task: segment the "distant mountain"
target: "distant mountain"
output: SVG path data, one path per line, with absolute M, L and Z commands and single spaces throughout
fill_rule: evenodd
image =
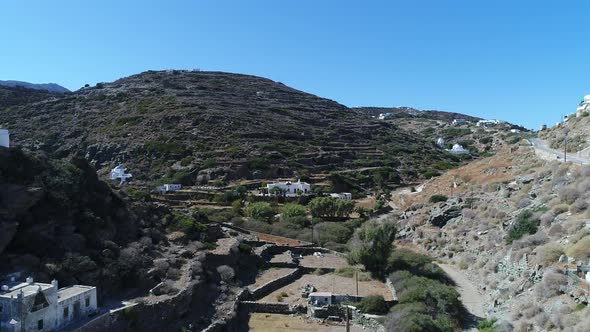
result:
M 38 102 L 42 100 L 49 99 L 61 98 L 65 94 L 59 93 L 52 93 L 46 90 L 41 90 L 31 89 L 19 86 L 14 87 L 4 86 L 0 85 L 0 111 L 6 111 L 15 106 L 28 104 Z
M 67 93 L 71 91 L 55 83 L 36 84 L 32 83 L 12 80 L 8 80 L 4 81 L 0 80 L 0 86 L 17 87 L 22 87 L 30 89 L 39 90 L 45 90 L 54 93 Z

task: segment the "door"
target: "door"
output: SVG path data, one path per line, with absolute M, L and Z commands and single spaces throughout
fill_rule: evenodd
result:
M 78 300 L 74 303 L 73 310 L 73 316 L 74 320 L 76 320 L 80 318 L 81 314 L 81 304 L 79 300 Z

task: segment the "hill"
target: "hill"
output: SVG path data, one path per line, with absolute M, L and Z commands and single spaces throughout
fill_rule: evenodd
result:
M 482 118 L 480 118 L 458 113 L 433 110 L 419 110 L 408 107 L 359 107 L 353 108 L 368 115 L 377 117 L 380 114 L 390 113 L 392 119 L 401 118 L 419 118 L 442 121 L 449 122 L 453 121 L 455 119 L 464 119 L 471 122 L 476 122 Z
M 137 179 L 148 182 L 180 182 L 184 184 L 226 183 L 238 179 L 268 179 L 280 177 L 307 176 L 342 171 L 363 186 L 372 188 L 377 183 L 391 185 L 420 178 L 433 172 L 436 164 L 450 167 L 459 161 L 433 144 L 391 123 L 378 121 L 335 102 L 293 89 L 277 82 L 253 76 L 216 72 L 176 71 L 149 71 L 108 83 L 103 83 L 61 97 L 19 107 L 11 112 L 0 112 L 0 122 L 10 129 L 17 145 L 34 150 L 40 149 L 60 158 L 80 154 L 91 161 L 103 174 L 117 163 L 125 162 Z
M 27 82 L 11 80 L 0 80 L 0 86 L 13 87 L 21 87 L 29 89 L 40 90 L 47 91 L 53 93 L 67 93 L 71 91 L 55 83 L 51 83 L 37 84 Z
M 22 87 L 14 87 L 0 86 L 0 110 L 4 110 L 4 112 L 9 112 L 11 107 L 19 105 L 23 105 L 36 102 L 43 100 L 52 98 L 58 96 L 56 95 L 44 90 L 40 90 L 30 89 Z
M 458 113 L 431 110 L 423 111 L 407 107 L 391 108 L 369 107 L 354 108 L 372 117 L 377 117 L 381 114 L 387 114 L 387 118 L 382 121 L 394 124 L 399 127 L 412 132 L 425 139 L 433 142 L 442 137 L 447 148 L 451 148 L 453 144 L 459 144 L 476 154 L 485 154 L 494 152 L 507 145 L 517 142 L 529 130 L 506 122 L 501 122 L 494 125 L 485 127 L 475 125 L 481 118 Z M 453 124 L 454 119 L 463 119 L 468 122 L 458 124 Z

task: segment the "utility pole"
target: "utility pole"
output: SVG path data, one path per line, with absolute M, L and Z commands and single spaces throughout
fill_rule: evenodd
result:
M 359 271 L 357 269 L 355 274 L 356 286 L 356 295 L 358 299 L 359 293 L 358 277 L 358 275 Z
M 568 162 L 567 161 L 567 132 L 564 137 L 564 163 Z

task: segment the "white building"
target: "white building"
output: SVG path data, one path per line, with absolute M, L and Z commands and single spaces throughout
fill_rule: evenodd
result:
M 164 193 L 169 192 L 177 191 L 182 189 L 182 185 L 180 184 L 165 184 L 160 186 L 159 187 L 158 185 L 157 190 Z
M 444 139 L 445 138 L 439 137 L 436 142 L 437 145 L 441 148 L 445 148 L 445 145 L 446 143 Z
M 311 187 L 309 183 L 299 181 L 295 182 L 278 182 L 267 184 L 267 189 L 269 194 L 272 194 L 272 188 L 278 188 L 287 196 L 295 196 L 299 194 L 306 194 L 311 191 Z
M 6 129 L 0 129 L 0 147 L 4 147 L 9 148 L 10 146 L 9 131 Z
M 391 119 L 393 116 L 393 114 L 389 113 L 380 113 L 378 119 L 380 120 L 384 120 Z
M 24 284 L 12 281 L 1 286 L 0 291 L 0 331 L 19 332 L 46 331 L 55 331 L 72 323 L 88 317 L 97 312 L 97 295 L 95 287 L 77 285 L 58 289 L 58 283 L 55 279 L 51 284 L 36 283 L 29 277 Z
M 501 123 L 501 121 L 497 120 L 479 120 L 476 124 L 476 126 L 481 127 L 492 127 L 497 125 Z
M 579 117 L 585 112 L 590 112 L 590 95 L 586 95 L 580 103 L 578 107 L 577 108 L 576 116 Z
M 123 168 L 125 167 L 122 165 L 120 165 L 111 170 L 111 180 L 118 180 L 122 181 L 120 183 L 122 184 L 132 177 L 132 174 L 128 173 L 125 172 L 127 172 L 127 168 Z
M 466 124 L 469 122 L 465 119 L 461 119 L 463 118 L 459 119 L 454 119 L 452 122 L 453 125 L 457 125 Z
M 350 193 L 330 193 L 329 196 L 336 199 L 340 200 L 344 200 L 348 201 L 352 200 L 352 194 Z
M 454 144 L 452 148 L 453 149 L 446 149 L 446 151 L 452 154 L 468 154 L 470 153 L 469 150 L 464 149 L 464 148 L 462 145 L 458 144 Z

